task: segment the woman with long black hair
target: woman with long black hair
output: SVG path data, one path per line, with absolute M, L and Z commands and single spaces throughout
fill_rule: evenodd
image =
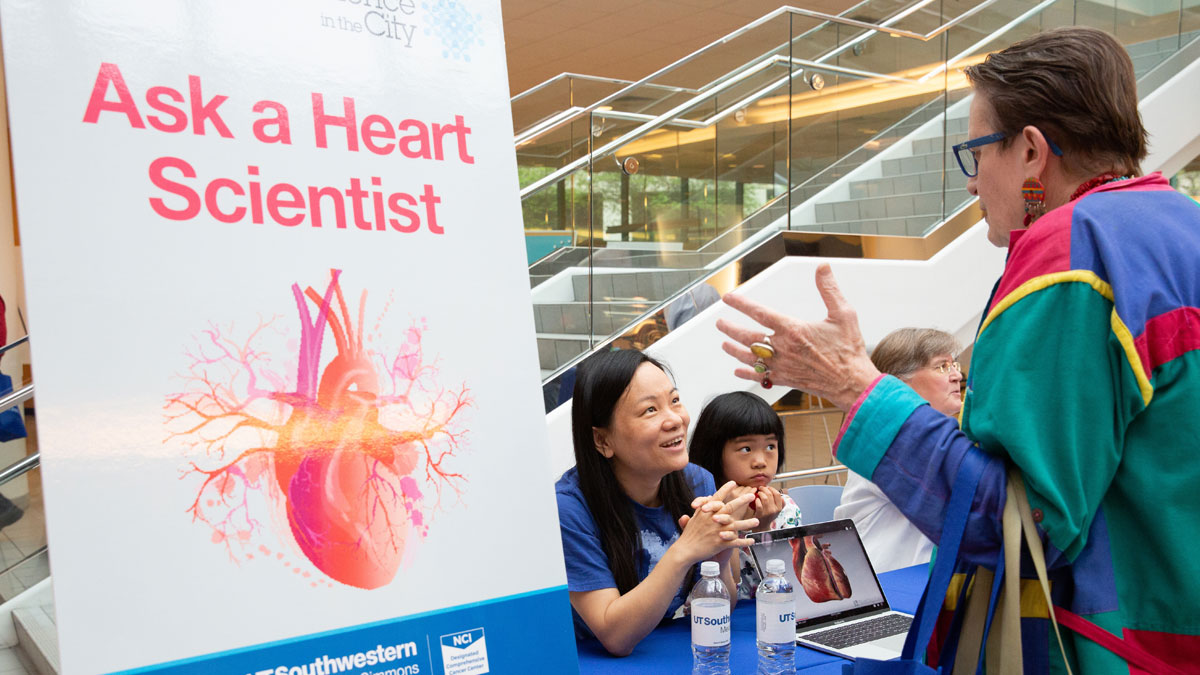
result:
M 724 503 L 734 485 L 729 483 L 716 492 L 711 473 L 688 462 L 686 436 L 690 418 L 671 379 L 660 363 L 636 350 L 599 353 L 580 367 L 574 389 L 572 419 L 576 464 L 555 484 L 570 597 L 578 637 L 596 637 L 612 655 L 625 656 L 663 620 L 674 616 L 685 600 L 697 563 L 714 559 L 722 564 L 722 578 L 734 599 L 738 595 L 729 560 L 732 549 L 751 543 L 737 533 L 757 526 L 757 519 L 735 520 L 732 514 L 740 512 L 753 495 L 745 495 Z M 714 495 L 694 512 L 691 506 L 694 496 Z

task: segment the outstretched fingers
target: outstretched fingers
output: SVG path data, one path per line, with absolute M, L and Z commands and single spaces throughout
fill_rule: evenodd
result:
M 781 330 L 787 324 L 787 319 L 785 315 L 756 302 L 743 297 L 735 292 L 730 292 L 723 297 L 723 301 L 745 314 L 772 332 Z M 721 326 L 722 321 L 718 320 L 718 327 L 735 339 L 743 339 L 726 331 Z M 754 334 L 747 337 L 755 338 Z M 755 339 L 742 341 L 757 341 Z M 761 332 L 756 336 L 761 337 Z
M 822 263 L 816 270 L 815 283 L 830 318 L 839 318 L 845 316 L 847 312 L 853 313 L 852 307 L 843 295 L 830 266 L 828 263 Z
M 736 342 L 725 341 L 721 343 L 721 348 L 732 357 L 737 359 L 747 366 L 753 366 L 758 358 L 743 345 Z M 733 370 L 733 374 L 745 380 L 751 380 L 756 382 L 762 380 L 762 376 L 753 368 L 738 368 Z
M 731 338 L 735 344 L 742 346 L 746 353 L 750 351 L 744 346 L 747 344 L 761 341 L 766 334 L 762 330 L 750 329 L 722 318 L 717 320 L 716 326 L 721 331 Z M 731 351 L 731 355 L 740 358 L 739 354 L 733 354 Z

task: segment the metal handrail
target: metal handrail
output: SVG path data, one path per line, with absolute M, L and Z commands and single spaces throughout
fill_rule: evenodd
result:
M 515 102 L 562 79 L 569 77 L 578 77 L 594 81 L 614 83 L 623 83 L 629 85 L 623 90 L 616 92 L 608 98 L 621 95 L 639 86 L 646 86 L 658 88 L 669 88 L 669 85 L 659 85 L 648 81 L 663 74 L 697 56 L 709 49 L 726 42 L 739 36 L 744 32 L 743 27 L 676 61 L 635 82 L 603 77 L 582 75 L 565 72 L 550 78 L 512 97 L 510 102 Z M 870 3 L 872 0 L 864 0 L 846 10 L 841 14 L 849 14 Z M 822 24 L 804 33 L 799 37 L 807 35 L 826 24 Z M 679 88 L 680 91 L 701 91 L 713 83 L 696 90 Z M 594 105 L 604 105 L 602 100 Z M 925 2 L 919 6 L 929 3 Z
M 774 61 L 763 61 L 716 86 L 707 92 L 681 104 L 624 134 L 601 147 L 569 163 L 557 170 L 523 188 L 520 192 L 522 200 L 584 166 L 615 151 L 619 147 L 646 133 L 664 125 L 677 116 L 699 105 L 705 100 L 714 96 L 757 73 L 774 65 Z
M 0 471 L 0 486 L 38 466 L 40 462 L 40 453 L 35 453 L 21 459 Z M 6 410 L 33 397 L 34 386 L 30 384 L 0 397 L 0 410 Z M 0 348 L 0 353 L 6 352 L 29 341 L 30 336 L 26 335 Z
M 0 348 L 0 354 L 4 353 L 16 347 L 26 343 L 29 341 L 29 337 L 30 336 L 26 335 Z
M 771 482 L 776 483 L 791 480 L 810 478 L 849 472 L 848 467 L 839 464 L 825 467 L 778 473 Z
M 40 465 L 40 452 L 36 452 L 17 461 L 0 471 L 0 486 L 27 472 L 32 470 Z
M 581 168 L 616 151 L 621 146 L 644 134 L 671 123 L 674 118 L 704 103 L 732 86 L 761 71 L 782 61 L 789 64 L 802 63 L 813 69 L 822 69 L 865 77 L 873 77 L 909 83 L 914 81 L 890 75 L 842 67 L 775 54 L 771 54 L 747 68 L 715 84 L 704 92 L 648 121 L 599 148 L 574 160 L 521 189 L 520 195 L 523 200 Z M 788 6 L 780 8 L 703 48 L 631 86 L 571 115 L 562 116 L 555 124 L 541 128 L 534 135 L 523 134 L 520 143 L 526 143 L 534 137 L 614 99 L 638 84 L 689 61 L 708 49 L 727 42 L 781 15 L 790 13 L 821 18 L 833 23 L 843 23 L 876 31 L 917 39 L 927 40 L 956 25 L 974 13 L 999 0 L 988 0 L 947 22 L 926 34 L 891 29 L 888 25 L 928 4 L 932 0 L 924 0 L 878 25 Z M 946 67 L 943 62 L 916 82 L 921 82 Z M 851 46 L 852 42 L 822 57 L 827 58 Z M 1009 24 L 989 38 L 1008 31 L 1013 24 Z M 1044 5 L 1055 0 L 1044 0 Z
M 1044 0 L 993 32 L 971 45 L 954 56 L 949 58 L 937 67 L 919 78 L 918 82 L 923 83 L 936 75 L 947 71 L 951 65 L 974 53 L 980 48 L 996 39 L 1018 25 L 1059 0 Z
M 710 117 L 699 121 L 678 117 L 662 122 L 656 126 L 677 126 L 694 129 L 707 128 L 775 90 L 787 80 L 800 76 L 805 68 L 861 78 L 873 78 L 905 84 L 918 84 L 924 81 L 825 63 L 806 59 L 775 54 L 767 56 L 764 60 L 752 62 L 750 66 L 758 66 L 765 62 L 771 65 L 782 65 L 799 66 L 786 77 L 769 83 Z M 582 106 L 572 106 L 553 115 L 514 136 L 515 147 L 520 147 L 585 110 Z M 654 123 L 659 120 L 654 115 L 633 112 L 597 109 L 592 111 L 593 117 Z M 715 88 L 710 91 L 707 85 L 698 96 L 690 100 L 688 109 L 698 106 L 726 87 Z M 844 49 L 837 49 L 819 58 L 828 59 Z M 752 68 L 751 74 L 759 72 L 763 68 Z M 739 80 L 744 78 L 742 73 L 736 73 Z M 532 194 L 522 191 L 522 198 Z
M 569 72 L 563 72 L 511 97 L 510 102 L 514 103 L 523 98 L 549 86 L 560 80 L 568 78 L 604 83 L 629 85 L 634 82 L 623 79 L 587 75 Z M 645 86 L 676 92 L 696 93 L 697 89 L 650 83 Z
M 927 33 L 920 33 L 893 28 L 892 25 L 930 4 L 934 0 L 922 0 L 877 24 L 790 6 L 781 7 L 709 44 L 608 96 L 590 105 L 574 111 L 568 115 L 559 115 L 555 123 L 539 128 L 536 133 L 523 132 L 519 144 L 527 143 L 534 138 L 609 103 L 642 86 L 655 86 L 652 80 L 783 15 L 792 14 L 824 20 L 824 24 L 837 23 L 865 29 L 869 31 L 827 54 L 824 58 L 839 54 L 868 38 L 876 31 L 895 36 L 926 41 L 938 36 L 999 0 L 986 0 Z M 517 96 L 522 96 L 555 81 L 555 77 Z M 522 197 L 533 193 L 522 191 Z M 864 3 L 844 12 L 848 13 Z M 593 78 L 603 81 L 607 78 Z M 719 82 L 711 86 L 719 86 Z
M 34 387 L 30 384 L 0 397 L 0 410 L 5 410 L 26 400 L 33 397 Z

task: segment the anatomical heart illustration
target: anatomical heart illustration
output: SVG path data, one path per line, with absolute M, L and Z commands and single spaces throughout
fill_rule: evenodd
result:
M 291 557 L 302 556 L 318 571 L 310 574 L 306 565 L 281 562 L 313 587 L 331 580 L 366 590 L 388 585 L 404 561 L 409 562 L 430 528 L 430 514 L 442 506 L 443 496 L 462 497 L 466 476 L 450 467 L 466 445 L 465 411 L 473 405 L 467 385 L 447 386 L 439 381 L 439 361 L 424 354 L 422 338 L 428 327 L 419 319 L 406 328 L 388 330 L 389 300 L 376 309 L 368 330 L 366 289 L 354 309 L 344 299 L 339 270 L 333 270 L 323 294 L 293 283 L 290 293 L 299 317 L 299 341 L 291 324 L 274 315 L 239 333 L 235 324 L 210 324 L 187 352 L 188 368 L 179 374 L 183 389 L 166 397 L 167 442 L 184 446 L 186 459 L 181 478 L 196 491 L 187 513 L 210 530 L 213 543 L 223 546 L 235 562 L 266 558 L 284 562 L 286 552 L 263 542 L 278 541 Z M 337 352 L 327 349 L 330 337 Z
M 803 536 L 803 550 L 800 539 L 791 539 L 793 551 L 793 568 L 806 595 L 815 603 L 846 599 L 852 596 L 852 589 L 842 566 L 829 550 L 830 544 L 821 544 L 819 536 Z

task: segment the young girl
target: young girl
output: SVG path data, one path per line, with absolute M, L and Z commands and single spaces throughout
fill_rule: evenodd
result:
M 733 550 L 750 543 L 737 534 L 759 524 L 752 516 L 742 516 L 754 496 L 729 494 L 738 487 L 731 482 L 717 489 L 709 472 L 689 462 L 685 439 L 690 419 L 673 382 L 660 363 L 636 350 L 599 353 L 579 367 L 572 405 L 572 425 L 576 465 L 555 484 L 570 601 L 578 637 L 596 637 L 611 654 L 628 655 L 640 640 L 683 604 L 700 561 L 713 560 L 722 564 L 722 579 L 732 592 L 736 583 Z M 704 503 L 692 509 L 693 497 Z
M 760 523 L 753 531 L 766 531 L 797 526 L 802 521 L 799 509 L 790 497 L 769 485 L 785 458 L 783 423 L 775 411 L 761 398 L 748 392 L 731 392 L 714 397 L 703 409 L 692 436 L 689 455 L 694 463 L 711 471 L 718 486 L 732 480 L 738 487 L 733 489 L 732 495 L 754 494 L 754 498 L 743 517 L 754 516 Z M 752 598 L 760 578 L 748 561 L 741 565 L 739 598 Z

